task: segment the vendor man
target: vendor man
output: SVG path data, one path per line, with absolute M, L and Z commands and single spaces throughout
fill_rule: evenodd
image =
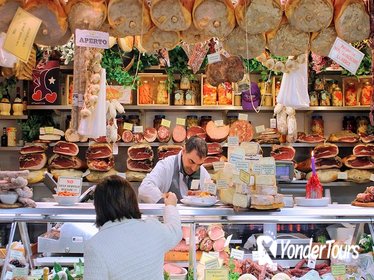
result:
M 163 194 L 169 192 L 174 192 L 179 200 L 185 196 L 193 184 L 195 188 L 197 181 L 200 187 L 204 184 L 205 180 L 210 180 L 210 176 L 206 169 L 202 165 L 207 155 L 207 145 L 204 140 L 196 136 L 194 136 L 187 140 L 181 152 L 176 155 L 168 157 L 158 162 L 151 172 L 146 177 L 142 182 L 139 188 L 139 198 L 142 202 L 149 203 L 158 203 L 163 201 Z

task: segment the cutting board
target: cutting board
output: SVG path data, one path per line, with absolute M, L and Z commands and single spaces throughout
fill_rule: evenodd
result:
M 364 203 L 362 202 L 354 201 L 351 203 L 353 206 L 366 207 L 374 207 L 374 202 L 370 202 Z

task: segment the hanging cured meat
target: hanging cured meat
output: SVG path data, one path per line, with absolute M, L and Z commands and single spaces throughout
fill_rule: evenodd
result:
M 334 22 L 336 31 L 339 37 L 347 42 L 351 43 L 363 40 L 368 38 L 370 33 L 370 20 L 368 12 L 363 1 L 361 0 L 335 0 L 334 5 Z
M 145 0 L 110 0 L 108 6 L 108 20 L 111 27 L 122 37 L 130 35 L 140 35 L 146 33 L 150 29 L 152 25 L 150 15 L 149 8 Z
M 281 24 L 274 30 L 266 34 L 267 38 L 268 46 L 270 50 L 273 55 L 282 56 L 296 56 L 307 52 L 309 44 L 309 33 L 299 31 L 288 23 L 287 18 L 283 17 Z
M 141 43 L 142 47 L 147 51 L 145 52 L 154 52 L 160 49 L 165 48 L 168 50 L 170 50 L 177 46 L 180 40 L 180 37 L 179 32 L 173 31 L 164 31 L 155 26 L 154 25 L 147 33 L 143 35 L 141 39 L 142 39 Z
M 195 25 L 199 30 L 203 30 L 207 35 L 214 37 L 223 38 L 230 34 L 235 27 L 235 15 L 234 8 L 232 4 L 231 0 L 196 0 L 194 4 L 193 11 L 193 21 Z
M 334 26 L 331 26 L 318 32 L 313 33 L 311 37 L 311 51 L 321 56 L 328 56 L 329 53 L 336 39 L 337 35 Z
M 37 34 L 35 39 L 35 43 L 38 44 L 50 46 L 60 45 L 63 40 L 62 40 L 66 34 L 69 34 L 68 29 L 67 16 L 59 0 L 30 0 L 25 4 L 24 9 L 35 16 L 42 20 L 42 23 Z
M 266 39 L 264 34 L 258 34 L 254 35 L 246 34 L 240 27 L 236 27 L 223 42 L 223 46 L 226 51 L 233 55 L 239 55 L 244 58 L 249 59 L 255 58 L 265 51 Z
M 321 158 L 328 158 L 337 156 L 339 152 L 338 146 L 334 144 L 326 143 L 315 146 L 314 150 L 314 156 L 316 159 Z
M 208 64 L 206 72 L 207 78 L 208 83 L 213 86 L 217 86 L 222 83 L 227 82 L 238 82 L 242 80 L 244 76 L 245 69 L 242 60 L 237 56 L 231 56 L 227 58 L 221 55 L 221 61 L 212 64 Z
M 18 8 L 23 6 L 24 2 L 23 0 L 1 0 L 0 3 L 0 32 L 4 32 L 6 33 L 11 22 Z
M 242 29 L 250 34 L 258 34 L 262 33 L 269 32 L 274 29 L 279 25 L 282 18 L 282 9 L 281 4 L 279 0 L 239 0 L 237 5 L 235 8 L 235 14 L 237 21 L 239 25 Z
M 315 0 L 311 1 L 307 0 L 288 0 L 286 3 L 286 8 L 285 13 L 291 25 L 297 29 L 303 32 L 317 32 L 329 26 L 333 18 L 334 11 L 333 2 L 332 0 Z
M 191 14 L 192 10 L 192 5 L 187 6 L 183 5 L 193 1 L 171 0 L 152 0 L 150 10 L 151 18 L 154 24 L 159 28 L 166 31 L 180 31 L 185 30 L 189 28 L 192 22 Z
M 374 161 L 372 157 L 357 157 L 353 155 L 351 155 L 344 158 L 343 157 L 343 162 L 345 166 L 349 168 L 362 169 L 374 169 Z
M 194 24 L 191 24 L 189 28 L 187 30 L 181 31 L 181 39 L 185 42 L 191 44 L 195 44 L 197 43 L 206 41 L 210 39 L 212 37 L 203 33 L 205 32 L 202 30 L 197 29 Z
M 105 0 L 97 0 L 93 1 L 87 0 L 69 0 L 66 5 L 65 10 L 68 16 L 68 20 L 70 29 L 74 32 L 76 28 L 80 29 L 99 30 L 105 21 L 107 12 L 107 8 Z

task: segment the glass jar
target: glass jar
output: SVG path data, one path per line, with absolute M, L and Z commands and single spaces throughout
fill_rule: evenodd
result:
M 194 106 L 198 105 L 197 104 L 197 96 L 195 91 L 191 90 L 187 90 L 185 94 L 185 105 Z
M 153 122 L 153 126 L 157 131 L 158 129 L 161 125 L 162 119 L 165 119 L 165 115 L 155 115 L 154 118 Z
M 234 98 L 234 106 L 241 106 L 241 93 L 235 93 Z
M 129 115 L 128 118 L 128 122 L 133 124 L 135 126 L 139 126 L 140 124 L 140 119 L 138 115 Z
M 174 105 L 184 105 L 185 101 L 184 103 L 184 94 L 183 90 L 175 90 L 174 93 Z
M 190 86 L 190 81 L 188 77 L 189 76 L 182 76 L 180 82 L 180 89 L 185 90 L 190 89 L 191 85 Z
M 339 87 L 335 87 L 332 93 L 332 106 L 343 106 L 343 94 L 340 88 Z
M 160 80 L 159 83 L 157 87 L 157 91 L 156 102 L 158 104 L 168 104 L 168 93 L 167 89 L 166 82 L 165 80 Z
M 310 106 L 317 106 L 319 105 L 318 100 L 318 92 L 316 91 L 312 91 L 310 94 Z
M 198 120 L 198 116 L 196 115 L 188 115 L 186 119 L 186 124 L 187 128 L 193 127 L 194 126 L 198 126 L 199 124 Z
M 356 85 L 352 82 L 350 84 L 349 82 L 346 90 L 345 93 L 345 106 L 357 106 L 357 94 Z
M 324 90 L 320 92 L 320 106 L 331 106 L 331 94 L 327 91 Z
M 356 120 L 357 134 L 362 135 L 367 135 L 368 129 L 369 121 L 368 117 L 364 116 L 360 117 L 357 117 Z
M 117 123 L 117 132 L 119 136 L 120 134 L 121 138 L 124 130 L 123 128 L 124 120 L 123 115 L 117 115 L 116 119 Z
M 325 86 L 324 81 L 323 79 L 316 79 L 314 85 L 314 90 L 319 91 L 324 90 Z
M 361 93 L 360 104 L 366 106 L 371 104 L 371 97 L 372 99 L 373 89 L 371 84 L 368 80 L 367 82 L 365 82 L 361 90 Z
M 202 105 L 216 105 L 217 101 L 217 88 L 213 86 L 206 82 L 203 86 L 203 96 Z
M 324 136 L 324 122 L 322 116 L 312 116 L 311 133 L 313 134 L 317 134 L 323 136 Z
M 345 116 L 343 119 L 343 130 L 348 130 L 355 133 L 356 131 L 356 121 L 354 116 Z
M 232 115 L 227 115 L 226 118 L 227 125 L 231 126 L 234 122 L 238 120 L 238 116 Z
M 152 88 L 148 82 L 145 79 L 139 87 L 139 98 L 138 103 L 141 104 L 152 104 L 154 103 L 154 99 L 152 91 Z
M 217 89 L 218 95 L 218 105 L 232 105 L 232 101 L 233 91 L 231 83 L 227 82 L 220 84 Z
M 260 105 L 264 106 L 271 107 L 273 102 L 272 94 L 271 93 L 267 93 L 264 95 L 263 104 Z
M 199 125 L 205 130 L 207 123 L 212 120 L 212 116 L 201 116 Z

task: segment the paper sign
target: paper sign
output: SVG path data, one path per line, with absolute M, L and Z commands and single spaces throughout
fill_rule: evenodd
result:
M 76 195 L 80 195 L 81 193 L 82 182 L 82 178 L 61 176 L 58 178 L 57 193 L 62 192 L 70 192 L 75 194 Z
M 133 128 L 133 124 L 131 123 L 127 123 L 126 121 L 123 125 L 123 129 L 126 130 L 130 130 L 131 132 Z
M 28 276 L 29 272 L 28 274 L 29 270 L 28 267 L 22 267 L 24 268 L 19 267 L 15 267 L 15 269 L 14 267 L 12 271 L 13 273 L 13 278 L 19 276 Z
M 134 126 L 134 133 L 143 133 L 143 130 L 144 132 L 143 126 Z
M 224 126 L 224 124 L 223 120 L 216 120 L 215 123 L 216 126 Z
M 216 258 L 219 258 L 219 252 L 215 252 L 211 251 L 209 252 L 208 253 L 208 254 Z
M 118 155 L 118 151 L 119 153 L 118 148 L 118 144 L 117 143 L 113 143 L 112 147 L 112 151 L 113 155 Z
M 10 253 L 10 258 L 13 259 L 22 259 L 24 257 L 22 252 L 21 252 L 17 250 L 11 250 Z
M 42 20 L 27 12 L 21 8 L 18 8 L 8 29 L 3 47 L 7 51 L 16 56 L 24 62 L 27 62 L 29 58 L 35 38 L 42 22 Z
M 170 128 L 171 122 L 170 120 L 162 119 L 161 124 L 161 125 L 166 127 L 169 128 Z
M 220 170 L 224 169 L 225 163 L 226 162 L 220 161 L 216 161 L 218 162 L 213 162 L 213 167 L 215 172 L 219 171 Z
M 221 58 L 220 53 L 216 52 L 217 53 L 209 54 L 207 56 L 208 60 L 208 64 L 216 63 L 217 62 L 221 61 Z
M 264 164 L 262 165 L 261 166 L 261 174 L 264 175 L 276 175 L 276 167 L 274 163 L 274 165 L 272 164 Z
M 239 146 L 239 138 L 236 136 L 229 136 L 227 140 L 228 146 L 231 147 L 235 147 Z
M 205 262 L 205 268 L 208 269 L 217 269 L 221 266 L 219 266 L 219 262 L 217 257 L 216 257 L 212 258 L 212 259 Z
M 247 114 L 239 113 L 238 116 L 238 120 L 241 120 L 248 121 L 248 115 Z
M 213 183 L 204 183 L 203 188 L 204 191 L 208 192 L 213 195 L 215 196 L 217 192 L 217 186 Z
M 371 174 L 370 179 L 370 181 L 374 181 L 374 174 Z
M 205 275 L 204 279 L 207 280 L 225 280 L 229 279 L 229 272 L 227 269 L 221 268 L 223 269 L 209 269 L 205 270 Z
M 349 71 L 354 75 L 355 75 L 359 66 L 361 62 L 364 57 L 364 53 L 361 52 L 357 49 L 343 40 L 337 37 L 332 47 L 328 56 L 332 59 L 337 63 L 348 70 Z
M 230 235 L 226 238 L 226 240 L 224 244 L 224 248 L 229 246 L 231 240 L 233 236 L 232 234 Z
M 7 279 L 12 279 L 13 277 L 13 273 L 11 271 L 7 271 L 5 277 L 5 279 L 9 280 Z
M 34 269 L 32 270 L 31 271 L 31 276 L 43 276 L 43 269 Z
M 185 126 L 186 122 L 186 119 L 182 118 L 177 118 L 176 121 L 177 126 L 178 125 Z
M 225 179 L 218 179 L 216 185 L 218 190 L 219 189 L 224 189 L 228 188 L 228 181 Z
M 345 180 L 349 179 L 348 178 L 347 173 L 345 172 L 338 172 L 338 179 Z
M 261 133 L 265 131 L 265 126 L 263 125 L 259 125 L 261 126 L 257 126 L 255 127 L 256 133 Z
M 105 49 L 109 49 L 109 34 L 110 33 L 91 30 L 86 30 L 76 29 L 75 34 L 75 38 L 76 38 L 75 42 L 77 46 L 86 47 Z
M 252 251 L 252 260 L 256 262 L 260 260 L 260 255 L 259 251 Z
M 275 118 L 271 118 L 270 121 L 270 128 L 275 129 L 276 127 L 276 119 Z
M 229 162 L 234 164 L 239 161 L 243 161 L 244 159 L 244 155 L 241 154 L 231 153 L 229 158 Z
M 244 259 L 244 252 L 243 250 L 231 249 L 230 257 L 235 259 L 242 260 Z
M 45 134 L 54 134 L 54 128 L 52 127 L 44 127 L 44 130 Z
M 250 182 L 250 174 L 247 172 L 243 170 L 240 170 L 239 177 L 241 181 L 247 184 L 251 183 Z
M 192 190 L 196 190 L 199 189 L 200 181 L 201 180 L 195 179 L 193 180 L 192 180 L 191 184 L 191 188 Z
M 333 276 L 341 276 L 346 274 L 346 266 L 343 264 L 335 264 L 331 265 L 331 272 Z
M 236 168 L 239 170 L 243 170 L 248 172 L 249 170 L 249 162 L 247 161 L 237 161 L 235 164 Z

